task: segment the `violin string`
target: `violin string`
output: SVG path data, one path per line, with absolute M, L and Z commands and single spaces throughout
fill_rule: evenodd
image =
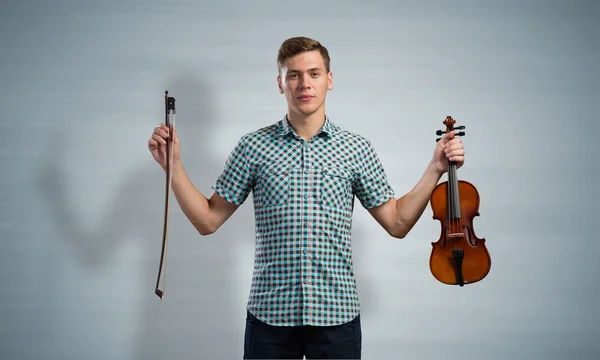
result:
M 449 162 L 449 170 L 448 172 L 450 200 L 449 204 L 451 211 L 452 216 L 450 221 L 452 234 L 458 234 L 460 229 L 460 224 L 458 204 L 458 185 L 456 177 L 456 170 L 454 162 Z M 452 240 L 452 244 L 453 248 L 459 249 L 456 244 L 456 239 L 453 235 Z
M 454 201 L 453 203 L 455 207 L 455 220 L 454 224 L 455 230 L 455 234 L 461 233 L 460 232 L 460 205 L 458 193 L 458 181 L 456 175 L 456 168 L 454 163 L 453 166 L 453 179 L 454 197 Z M 460 249 L 460 241 L 457 237 L 458 241 L 459 245 L 458 245 L 457 249 Z
M 458 179 L 457 177 L 456 186 L 457 208 L 457 209 L 459 212 L 459 216 L 457 220 L 457 231 L 462 234 L 463 234 L 462 223 L 462 215 L 460 198 L 459 191 L 459 184 Z M 462 241 L 461 244 L 463 244 Z
M 454 234 L 454 220 L 455 216 L 454 205 L 454 197 L 453 186 L 452 165 L 450 161 L 448 163 L 449 167 L 448 172 L 448 188 L 449 198 L 448 205 L 450 209 L 450 234 Z M 451 237 L 452 247 L 453 249 L 454 247 L 454 237 Z
M 450 191 L 452 200 L 449 206 L 451 206 L 452 210 L 452 218 L 451 222 L 452 226 L 452 233 L 455 234 L 456 232 L 455 224 L 456 218 L 456 209 L 455 204 L 456 200 L 455 195 L 455 188 L 454 186 L 455 182 L 452 163 L 450 162 L 449 174 L 450 182 Z M 453 247 L 455 247 L 455 239 L 453 236 Z
M 451 181 L 450 176 L 450 172 L 448 172 L 447 177 L 448 177 L 447 182 L 446 193 L 447 191 L 447 204 L 448 210 L 447 208 L 448 220 L 448 227 L 446 235 L 446 238 L 448 245 L 452 246 L 451 241 L 451 237 L 448 235 L 452 233 L 452 205 L 451 207 L 452 201 L 450 187 Z M 449 161 L 447 165 L 450 165 Z

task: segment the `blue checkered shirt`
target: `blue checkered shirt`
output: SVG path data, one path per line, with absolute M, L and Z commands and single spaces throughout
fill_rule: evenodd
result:
M 321 326 L 338 325 L 352 320 L 361 311 L 353 267 L 351 244 L 351 231 L 354 197 L 358 198 L 365 209 L 377 206 L 393 197 L 394 193 L 376 153 L 368 139 L 340 128 L 326 117 L 322 129 L 308 142 L 297 135 L 285 117 L 280 121 L 243 136 L 234 148 L 213 188 L 217 193 L 230 202 L 241 205 L 252 191 L 255 214 L 255 259 L 251 286 L 247 307 L 250 312 L 269 325 L 296 326 L 306 325 Z

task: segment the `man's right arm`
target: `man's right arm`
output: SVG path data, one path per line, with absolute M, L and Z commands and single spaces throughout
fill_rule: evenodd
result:
M 216 232 L 221 225 L 236 211 L 239 206 L 228 201 L 222 198 L 215 190 L 209 200 L 193 185 L 186 172 L 182 164 L 179 163 L 173 166 L 172 179 L 172 186 L 173 192 L 182 210 L 188 219 L 201 235 L 208 235 Z

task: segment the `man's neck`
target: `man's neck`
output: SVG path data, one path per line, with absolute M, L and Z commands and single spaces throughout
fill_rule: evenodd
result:
M 323 110 L 321 110 L 307 116 L 290 111 L 289 110 L 287 114 L 287 118 L 291 126 L 298 135 L 302 138 L 307 141 L 311 139 L 322 127 L 325 121 L 325 114 Z

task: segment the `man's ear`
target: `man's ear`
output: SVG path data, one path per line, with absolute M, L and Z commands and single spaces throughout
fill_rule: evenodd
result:
M 277 77 L 277 81 L 280 94 L 283 94 L 284 93 L 281 82 L 282 82 L 281 76 L 279 74 Z
M 333 85 L 332 72 L 329 72 L 328 75 L 328 90 L 333 90 Z

